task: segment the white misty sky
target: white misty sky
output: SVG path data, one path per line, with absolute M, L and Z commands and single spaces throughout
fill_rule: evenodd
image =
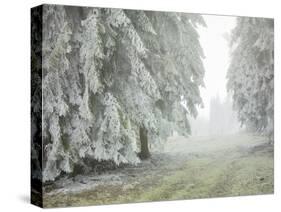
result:
M 205 56 L 203 62 L 205 69 L 205 78 L 204 76 L 205 88 L 200 88 L 201 96 L 205 106 L 203 109 L 199 108 L 198 111 L 198 117 L 209 118 L 209 105 L 211 97 L 218 95 L 222 101 L 227 96 L 226 85 L 226 75 L 230 59 L 229 56 L 229 49 L 225 35 L 230 33 L 230 32 L 235 26 L 236 21 L 236 17 L 228 16 L 203 15 L 203 17 L 208 27 L 199 27 L 198 30 L 200 37 L 200 42 L 204 52 Z

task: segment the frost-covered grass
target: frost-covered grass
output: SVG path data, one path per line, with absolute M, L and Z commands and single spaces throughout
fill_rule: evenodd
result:
M 263 157 L 246 157 L 240 160 L 227 160 L 223 162 L 215 161 L 210 162 L 209 160 L 201 159 L 196 160 L 171 176 L 164 177 L 162 183 L 157 187 L 152 189 L 141 197 L 142 200 L 146 201 L 186 199 L 197 198 L 220 197 L 242 195 L 268 194 L 273 192 L 273 170 L 270 159 Z
M 125 172 L 124 173 L 134 177 L 126 178 L 119 183 L 111 184 L 104 183 L 97 186 L 93 189 L 70 193 L 59 193 L 50 195 L 46 194 L 44 198 L 44 207 L 51 207 L 75 206 L 86 205 L 109 204 L 120 203 L 154 201 L 173 200 L 199 198 L 221 197 L 242 195 L 273 194 L 273 146 L 267 145 L 265 138 L 256 136 L 242 135 L 237 135 L 233 136 L 223 136 L 216 138 L 198 138 L 186 140 L 179 138 L 173 141 L 170 145 L 172 151 L 161 155 L 169 160 L 154 160 L 161 165 L 151 166 L 147 165 Z M 174 148 L 178 145 L 178 149 Z

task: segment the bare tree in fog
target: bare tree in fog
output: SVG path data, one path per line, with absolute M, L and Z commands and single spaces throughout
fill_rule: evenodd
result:
M 237 121 L 235 112 L 232 109 L 232 105 L 230 97 L 228 96 L 224 101 L 220 100 L 219 96 L 217 95 L 217 96 L 212 98 L 210 102 L 210 109 L 209 130 L 209 134 L 214 135 L 220 135 L 232 133 L 237 132 L 239 129 L 239 125 Z

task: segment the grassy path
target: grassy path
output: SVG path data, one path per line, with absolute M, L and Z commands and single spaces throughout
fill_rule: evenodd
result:
M 219 197 L 243 195 L 268 194 L 273 193 L 273 147 L 268 145 L 263 137 L 244 135 L 229 136 L 187 139 L 179 138 L 170 141 L 166 152 L 157 155 L 149 161 L 145 162 L 140 166 L 127 168 L 113 172 L 110 181 L 106 182 L 93 180 L 93 179 L 83 182 L 84 189 L 78 190 L 69 190 L 69 189 L 53 191 L 45 194 L 44 199 L 44 203 L 45 207 L 56 207 L 120 203 L 185 199 Z

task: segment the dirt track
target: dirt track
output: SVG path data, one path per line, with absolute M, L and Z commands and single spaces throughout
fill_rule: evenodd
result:
M 102 175 L 77 176 L 70 179 L 62 179 L 56 183 L 56 189 L 44 193 L 44 207 L 57 207 L 87 205 L 108 204 L 117 203 L 185 199 L 229 196 L 242 195 L 267 194 L 273 193 L 273 146 L 269 145 L 264 137 L 242 134 L 235 135 L 206 137 L 189 138 L 175 137 L 170 139 L 165 148 L 163 153 L 154 153 L 150 160 L 144 161 L 136 167 L 128 167 L 108 172 Z

